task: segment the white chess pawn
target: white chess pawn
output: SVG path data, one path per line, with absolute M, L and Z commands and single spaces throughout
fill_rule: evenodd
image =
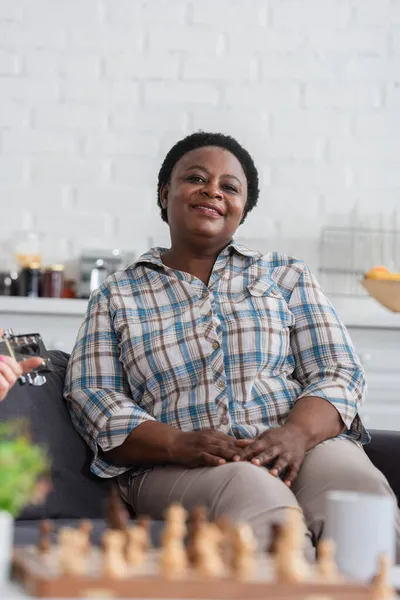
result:
M 116 530 L 107 530 L 103 536 L 103 568 L 104 574 L 112 578 L 120 579 L 127 576 L 127 564 L 124 557 L 124 549 L 126 541 L 126 537 L 124 532 Z
M 234 529 L 234 538 L 233 571 L 237 578 L 241 580 L 249 580 L 253 574 L 255 563 L 255 556 L 256 544 L 252 528 L 247 524 L 238 524 Z
M 317 570 L 321 580 L 325 582 L 332 582 L 337 581 L 339 575 L 338 572 L 334 557 L 335 553 L 335 544 L 332 540 L 328 539 L 324 539 L 319 542 L 318 547 L 318 551 Z
M 148 543 L 147 534 L 146 530 L 142 527 L 138 526 L 134 526 L 127 530 L 127 537 L 126 558 L 129 564 L 133 566 L 138 566 L 142 565 L 145 559 L 145 549 Z
M 389 557 L 385 554 L 379 555 L 378 564 L 378 569 L 377 573 L 373 579 L 371 584 L 373 600 L 395 600 L 396 596 L 394 590 L 390 584 L 390 562 Z

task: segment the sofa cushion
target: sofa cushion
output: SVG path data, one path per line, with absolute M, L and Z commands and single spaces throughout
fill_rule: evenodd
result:
M 399 468 L 400 460 L 400 432 L 396 431 L 371 430 L 370 432 L 371 436 L 371 442 L 365 446 L 366 453 L 377 468 L 382 471 L 388 480 L 397 498 L 398 504 L 400 507 L 400 472 Z
M 29 506 L 20 514 L 19 519 L 66 518 L 100 518 L 102 514 L 102 506 L 113 481 L 97 478 L 90 471 L 91 452 L 72 424 L 63 396 L 64 377 L 69 355 L 59 351 L 51 351 L 50 354 L 55 370 L 47 375 L 47 383 L 40 387 L 15 385 L 0 406 L 0 421 L 19 418 L 27 420 L 33 441 L 40 443 L 47 449 L 51 462 L 52 490 L 43 504 L 38 506 Z

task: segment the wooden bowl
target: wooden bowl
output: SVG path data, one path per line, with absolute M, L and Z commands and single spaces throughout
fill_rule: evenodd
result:
M 361 283 L 371 296 L 384 306 L 393 312 L 400 312 L 400 281 L 392 280 L 381 280 L 365 278 L 361 281 Z

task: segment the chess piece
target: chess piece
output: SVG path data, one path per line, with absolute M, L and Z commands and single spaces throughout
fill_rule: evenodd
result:
M 161 551 L 160 562 L 160 567 L 162 576 L 167 579 L 180 579 L 187 568 L 188 564 L 186 550 L 183 541 L 177 538 L 169 538 L 164 544 Z
M 176 538 L 183 540 L 186 534 L 186 512 L 181 505 L 175 503 L 169 506 L 166 512 L 166 524 L 163 531 L 162 538 L 164 542 L 171 538 L 175 539 Z
M 273 523 L 270 528 L 271 534 L 270 541 L 267 549 L 267 553 L 272 555 L 276 555 L 277 545 L 277 541 L 281 533 L 282 527 L 283 526 L 279 523 Z
M 196 544 L 196 537 L 201 525 L 207 522 L 206 510 L 204 506 L 199 506 L 194 508 L 191 514 L 191 520 L 189 530 L 188 553 L 189 562 L 193 565 L 196 565 L 197 561 Z
M 221 555 L 226 568 L 230 570 L 232 566 L 233 554 L 233 548 L 234 544 L 233 537 L 234 529 L 231 520 L 225 515 L 223 515 L 217 519 L 216 524 L 220 530 L 222 534 L 221 545 L 220 543 L 221 551 Z
M 49 520 L 44 520 L 40 522 L 39 531 L 39 539 L 37 547 L 38 552 L 42 555 L 48 553 L 51 547 L 51 534 L 54 530 L 54 524 Z
M 223 559 L 220 551 L 220 547 L 223 535 L 220 529 L 216 524 L 210 523 L 205 523 L 200 526 L 195 538 L 195 550 L 197 563 L 196 570 L 202 577 L 207 578 L 219 577 L 223 575 L 225 570 Z
M 128 573 L 127 566 L 124 556 L 124 549 L 126 541 L 126 537 L 123 531 L 111 529 L 105 532 L 102 539 L 103 545 L 103 569 L 104 575 L 108 576 L 111 578 L 120 579 L 126 577 Z
M 184 539 L 186 534 L 186 511 L 178 504 L 173 504 L 166 510 L 166 524 L 162 536 L 162 547 L 160 561 L 161 572 L 164 577 L 170 579 L 178 579 L 183 573 L 187 567 L 187 555 L 184 543 Z
M 304 581 L 309 576 L 309 567 L 304 557 L 303 550 L 305 528 L 302 511 L 298 508 L 291 508 L 286 511 L 286 518 L 276 542 L 275 566 L 277 581 L 293 583 Z
M 236 526 L 234 530 L 234 548 L 232 564 L 232 568 L 233 572 L 238 579 L 245 581 L 249 580 L 253 574 L 255 563 L 256 542 L 254 536 L 251 526 L 243 523 Z
M 137 520 L 137 525 L 143 529 L 145 533 L 143 537 L 143 550 L 144 552 L 148 551 L 151 547 L 151 518 L 146 515 L 140 515 Z
M 129 564 L 136 567 L 142 565 L 145 559 L 145 554 L 148 548 L 148 535 L 146 529 L 139 525 L 127 529 L 126 559 Z
M 324 539 L 319 542 L 318 546 L 317 569 L 320 579 L 325 582 L 333 582 L 337 580 L 339 575 L 338 572 L 334 557 L 335 553 L 335 545 L 333 541 L 329 539 Z
M 80 523 L 80 527 L 79 528 L 82 535 L 82 540 L 85 552 L 89 552 L 91 545 L 91 534 L 93 529 L 93 525 L 91 521 L 87 519 L 83 519 Z
M 86 569 L 86 563 L 84 555 L 84 543 L 85 539 L 80 531 L 69 527 L 65 527 L 60 530 L 58 535 L 59 547 L 59 551 L 58 556 L 60 569 L 63 574 L 73 576 L 82 575 Z
M 377 574 L 372 578 L 371 586 L 372 596 L 373 600 L 394 600 L 396 597 L 395 591 L 390 584 L 390 562 L 389 557 L 385 554 L 381 554 L 378 559 L 378 569 Z
M 118 488 L 115 484 L 111 489 L 109 496 L 105 503 L 105 509 L 104 511 L 105 519 L 110 529 L 120 530 L 122 531 L 126 530 L 129 519 L 128 513 L 122 501 Z

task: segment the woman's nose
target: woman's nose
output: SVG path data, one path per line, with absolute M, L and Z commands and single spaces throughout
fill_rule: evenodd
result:
M 222 198 L 222 193 L 217 183 L 215 182 L 209 182 L 203 187 L 202 192 L 205 196 L 206 195 L 211 198 Z

